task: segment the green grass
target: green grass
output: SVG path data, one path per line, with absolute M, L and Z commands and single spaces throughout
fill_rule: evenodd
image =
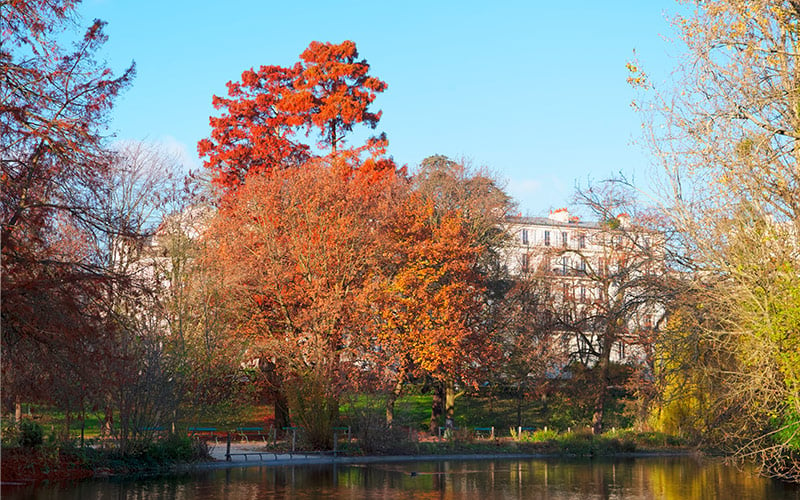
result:
M 536 429 L 551 428 L 559 430 L 583 427 L 590 423 L 590 410 L 578 408 L 573 402 L 552 397 L 546 402 L 539 399 L 519 401 L 513 398 L 480 394 L 467 394 L 456 399 L 455 408 L 455 427 L 495 427 L 497 435 L 508 436 L 510 428 L 531 427 Z M 395 405 L 395 421 L 405 426 L 423 430 L 428 428 L 431 412 L 432 396 L 428 394 L 412 394 L 400 397 Z M 618 405 L 607 413 L 607 427 L 629 427 L 630 423 L 623 414 L 622 405 Z M 343 407 L 343 414 L 347 413 L 347 408 Z M 364 405 L 363 400 L 367 396 L 360 396 Z
M 540 428 L 548 425 L 547 414 L 542 409 L 542 404 L 537 401 L 523 401 L 520 410 L 520 424 L 517 417 L 517 401 L 513 399 L 484 396 L 465 395 L 456 399 L 455 410 L 455 426 L 460 427 L 493 427 L 507 434 L 510 427 L 533 427 Z M 395 404 L 395 422 L 405 426 L 423 430 L 428 428 L 431 414 L 432 394 L 412 394 L 401 396 Z M 342 406 L 342 415 L 356 409 L 363 409 L 371 405 L 383 412 L 385 403 L 383 399 L 360 395 Z
M 497 396 L 483 392 L 464 395 L 456 399 L 455 412 L 455 424 L 457 428 L 495 427 L 496 437 L 508 437 L 519 426 L 540 430 L 546 427 L 558 431 L 582 428 L 589 424 L 589 411 L 585 406 L 554 395 L 546 401 L 535 399 L 519 401 L 511 397 Z M 250 405 L 239 407 L 235 416 L 207 414 L 200 419 L 188 419 L 178 423 L 178 428 L 186 428 L 190 426 L 216 427 L 221 433 L 239 427 L 261 427 L 267 430 L 271 424 L 272 410 L 270 406 Z M 395 404 L 395 424 L 425 432 L 429 427 L 432 399 L 432 394 L 413 393 L 412 387 L 409 394 L 402 395 Z M 358 414 L 368 411 L 381 418 L 385 410 L 385 396 L 359 394 L 342 396 L 340 413 L 344 421 L 358 418 Z M 33 407 L 32 412 L 44 429 L 46 437 L 63 435 L 65 415 L 61 412 L 43 407 Z M 623 414 L 623 404 L 617 404 L 608 414 L 606 427 L 630 427 Z M 99 436 L 102 415 L 88 413 L 85 422 L 85 437 L 89 439 Z M 70 438 L 80 437 L 80 421 L 73 417 L 70 429 Z M 664 442 L 662 437 L 652 437 L 653 445 Z

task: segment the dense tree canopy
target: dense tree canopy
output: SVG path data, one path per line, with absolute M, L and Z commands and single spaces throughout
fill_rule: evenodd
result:
M 252 69 L 242 72 L 241 82 L 228 82 L 228 98 L 213 96 L 214 107 L 222 112 L 221 116 L 209 118 L 212 129 L 211 138 L 200 140 L 198 147 L 199 154 L 206 158 L 205 165 L 213 173 L 213 181 L 218 187 L 230 190 L 242 183 L 249 172 L 258 173 L 302 164 L 315 155 L 312 148 L 301 141 L 298 132 L 303 130 L 307 137 L 315 128 L 320 134 L 320 148 L 328 148 L 334 154 L 341 150 L 347 133 L 357 124 L 363 124 L 375 129 L 382 113 L 369 111 L 369 106 L 386 87 L 385 83 L 367 74 L 370 66 L 363 60 L 357 60 L 358 53 L 354 42 L 346 41 L 339 44 L 313 42 L 301 55 L 301 61 L 289 68 L 277 66 L 261 66 L 258 72 Z

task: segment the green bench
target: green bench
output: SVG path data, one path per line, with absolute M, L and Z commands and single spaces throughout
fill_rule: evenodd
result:
M 474 427 L 474 431 L 477 437 L 487 437 L 494 440 L 495 434 L 495 427 Z
M 241 437 L 241 438 L 247 442 L 249 442 L 249 437 L 260 437 L 265 444 L 267 440 L 263 427 L 237 427 L 236 431 Z
M 213 437 L 216 443 L 218 444 L 217 428 L 213 427 L 188 427 L 189 437 L 204 437 L 208 438 Z

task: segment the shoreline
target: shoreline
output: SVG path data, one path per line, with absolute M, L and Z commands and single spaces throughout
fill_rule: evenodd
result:
M 230 461 L 225 460 L 225 450 L 211 449 L 211 460 L 201 462 L 177 463 L 149 470 L 114 471 L 104 468 L 94 469 L 87 475 L 76 477 L 53 478 L 54 482 L 68 481 L 101 480 L 111 478 L 132 478 L 146 476 L 159 476 L 177 474 L 189 474 L 207 471 L 253 467 L 297 467 L 416 462 L 428 462 L 486 460 L 601 460 L 632 458 L 685 457 L 695 457 L 700 458 L 706 456 L 702 451 L 691 449 L 653 450 L 589 455 L 562 453 L 521 453 L 517 452 L 501 453 L 467 453 L 388 455 L 371 455 L 355 456 L 323 454 L 310 452 L 280 453 L 267 452 L 252 446 L 235 446 L 235 459 Z M 42 480 L 22 478 L 0 481 L 3 487 L 20 487 L 38 483 Z M 273 458 L 263 458 L 269 455 Z
M 704 455 L 696 450 L 686 449 L 671 451 L 651 451 L 629 452 L 588 456 L 558 453 L 467 453 L 445 454 L 405 455 L 334 456 L 328 455 L 316 455 L 300 453 L 291 454 L 276 454 L 274 459 L 248 459 L 227 461 L 223 458 L 211 461 L 188 464 L 180 464 L 172 469 L 176 472 L 191 472 L 203 470 L 209 470 L 250 467 L 267 467 L 321 465 L 345 465 L 375 463 L 424 462 L 455 460 L 511 460 L 534 459 L 582 459 L 595 460 L 600 459 L 629 458 L 685 457 L 700 456 Z M 260 453 L 254 450 L 253 454 Z

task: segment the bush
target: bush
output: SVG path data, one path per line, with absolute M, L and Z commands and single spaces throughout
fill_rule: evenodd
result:
M 416 451 L 416 444 L 409 437 L 410 431 L 406 428 L 397 424 L 390 427 L 386 424 L 385 413 L 385 408 L 379 400 L 370 404 L 366 404 L 362 401 L 359 405 L 350 404 L 347 418 L 351 422 L 352 432 L 357 440 L 361 453 L 368 454 L 384 455 L 389 454 L 407 454 Z
M 14 447 L 19 446 L 19 440 L 20 432 L 15 420 L 10 418 L 6 418 L 1 420 L 2 426 L 2 437 L 1 441 L 3 447 Z
M 42 426 L 37 423 L 37 422 L 29 420 L 25 420 L 20 423 L 19 445 L 28 448 L 34 448 L 42 445 L 44 438 L 44 432 Z
M 553 429 L 542 429 L 531 432 L 532 431 L 522 431 L 521 434 L 517 435 L 517 431 L 513 428 L 509 429 L 513 438 L 522 442 L 536 443 L 552 441 L 556 440 L 559 435 L 557 431 Z
M 157 463 L 161 464 L 173 462 L 191 462 L 203 460 L 209 458 L 209 451 L 208 444 L 204 441 L 177 434 L 171 434 L 163 440 L 151 442 L 146 453 L 149 459 Z

